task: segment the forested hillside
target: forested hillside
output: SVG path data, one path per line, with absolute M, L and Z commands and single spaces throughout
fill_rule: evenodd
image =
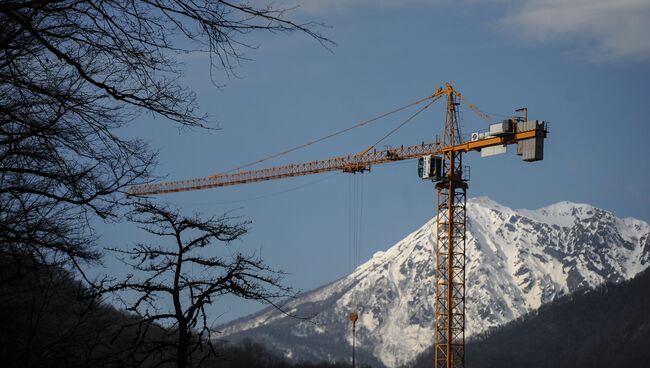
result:
M 174 366 L 173 360 L 163 365 L 158 363 L 173 357 L 172 345 L 165 346 L 165 339 L 171 338 L 161 326 L 154 325 L 145 330 L 139 319 L 118 310 L 89 295 L 89 291 L 65 271 L 55 266 L 44 266 L 27 261 L 21 262 L 4 257 L 0 259 L 0 360 L 2 368 L 25 367 L 59 367 L 63 368 L 102 367 L 135 367 Z M 217 351 L 199 366 L 206 367 L 242 368 L 247 367 L 260 368 L 343 367 L 348 365 L 342 364 L 289 362 L 251 341 L 245 341 L 234 346 L 223 342 L 217 344 Z M 204 350 L 195 352 L 194 356 L 195 364 L 207 356 L 207 345 Z
M 466 366 L 474 368 L 505 367 L 552 367 L 556 368 L 571 367 L 647 367 L 650 360 L 650 273 L 645 271 L 632 280 L 619 284 L 606 284 L 594 290 L 580 292 L 557 300 L 503 327 L 491 331 L 466 345 Z M 418 358 L 413 367 L 430 367 L 433 360 L 433 352 L 429 350 Z

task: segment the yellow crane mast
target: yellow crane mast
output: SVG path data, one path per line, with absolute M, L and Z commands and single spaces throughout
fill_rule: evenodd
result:
M 467 100 L 448 83 L 423 100 L 436 100 L 446 96 L 446 115 L 442 139 L 433 142 L 376 151 L 372 146 L 361 153 L 302 163 L 259 169 L 240 171 L 187 180 L 139 185 L 130 187 L 127 196 L 141 196 L 206 189 L 335 171 L 350 173 L 369 171 L 372 165 L 418 158 L 418 174 L 422 179 L 436 181 L 438 217 L 435 256 L 436 262 L 434 367 L 439 368 L 461 368 L 465 366 L 465 319 L 466 217 L 467 169 L 463 164 L 463 153 L 480 150 L 482 157 L 503 153 L 508 145 L 517 144 L 517 153 L 527 162 L 543 160 L 543 144 L 547 134 L 547 122 L 527 119 L 527 109 L 523 108 L 516 111 L 525 111 L 525 117 L 513 117 L 497 123 Z M 472 133 L 470 139 L 462 141 L 459 123 L 459 101 L 464 101 L 466 105 L 484 119 L 491 123 L 489 131 Z

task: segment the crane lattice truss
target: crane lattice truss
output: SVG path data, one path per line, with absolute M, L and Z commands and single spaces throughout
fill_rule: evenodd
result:
M 450 147 L 444 147 L 438 142 L 425 143 L 382 150 L 376 150 L 356 155 L 342 156 L 328 159 L 261 169 L 242 171 L 193 179 L 138 185 L 130 187 L 127 195 L 132 196 L 142 196 L 189 191 L 244 184 L 335 171 L 341 171 L 349 173 L 367 171 L 374 165 L 417 158 L 428 155 L 439 155 L 449 151 L 479 151 L 483 148 L 506 145 L 532 138 L 544 136 L 545 132 L 530 130 L 516 133 L 506 137 L 491 137 L 475 141 L 469 141 Z
M 462 100 L 481 117 L 493 123 L 489 116 L 464 99 L 465 98 L 447 83 L 444 88 L 440 88 L 428 99 L 436 99 L 446 95 L 446 117 L 442 141 L 380 150 L 365 149 L 362 153 L 302 163 L 222 174 L 187 180 L 139 185 L 129 188 L 128 196 L 141 196 L 215 188 L 334 171 L 353 173 L 368 171 L 374 165 L 423 157 L 433 155 L 441 158 L 441 172 L 435 179 L 438 198 L 437 235 L 435 253 L 436 259 L 435 314 L 435 368 L 455 368 L 464 367 L 465 329 L 466 209 L 466 193 L 468 187 L 462 160 L 465 152 L 487 150 L 517 144 L 517 155 L 523 155 L 525 161 L 541 160 L 544 139 L 547 133 L 546 122 L 527 121 L 527 117 L 514 117 L 503 123 L 510 127 L 506 130 L 498 129 L 492 135 L 492 126 L 489 133 L 477 134 L 467 141 L 462 141 L 459 126 L 458 106 Z
M 451 150 L 442 152 L 443 172 L 447 173 L 436 185 L 438 196 L 437 238 L 435 251 L 436 261 L 435 309 L 436 313 L 435 326 L 435 367 L 464 367 L 465 325 L 465 275 L 466 197 L 467 183 L 463 177 L 462 150 Z M 442 147 L 453 147 L 461 142 L 458 120 L 458 103 L 455 95 L 451 94 L 447 100 L 445 128 Z

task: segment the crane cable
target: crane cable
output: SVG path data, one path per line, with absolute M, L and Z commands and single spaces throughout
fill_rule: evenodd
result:
M 352 281 L 349 318 L 352 323 L 352 367 L 355 367 L 356 361 L 356 323 L 358 319 L 358 301 L 356 296 L 355 287 L 358 282 L 358 278 L 357 269 L 360 264 L 361 260 L 362 230 L 363 220 L 363 208 L 364 190 L 363 175 L 355 175 L 350 176 L 348 183 L 349 195 L 348 207 L 349 221 L 349 232 L 348 236 L 349 244 L 348 248 L 349 258 L 350 274 L 352 277 Z
M 441 96 L 433 97 L 433 100 L 428 103 L 394 128 L 386 134 L 376 142 L 364 151 L 363 152 L 367 152 L 376 147 L 376 145 L 380 143 L 412 120 L 431 105 L 435 102 L 441 98 Z
M 459 94 L 461 100 L 465 102 L 470 109 L 480 118 L 491 124 L 495 123 L 494 119 L 486 112 L 480 109 L 474 104 L 468 100 L 462 95 Z
M 351 248 L 351 274 L 360 265 L 361 257 L 362 234 L 363 214 L 363 193 L 364 189 L 363 176 L 361 173 L 360 175 L 353 175 L 351 179 L 353 183 L 351 205 L 352 207 L 350 223 L 352 230 L 352 238 L 350 244 Z
M 359 266 L 361 257 L 361 244 L 362 240 L 361 236 L 363 212 L 363 175 L 355 175 L 349 176 L 348 187 L 349 194 L 348 199 L 348 216 L 349 220 L 348 227 L 348 245 L 349 267 L 349 273 L 354 276 L 356 281 L 355 269 Z M 354 301 L 354 293 L 353 295 L 353 303 Z
M 356 364 L 356 323 L 358 319 L 358 304 L 354 287 L 357 283 L 357 276 L 356 269 L 360 265 L 361 257 L 362 234 L 363 212 L 363 174 L 357 177 L 356 173 L 349 179 L 349 199 L 348 203 L 349 225 L 349 247 L 348 251 L 349 255 L 349 263 L 350 273 L 353 278 L 353 283 L 349 318 L 352 323 L 352 367 L 354 368 Z M 369 151 L 411 121 L 441 97 L 432 95 L 425 99 L 419 100 L 417 103 L 430 99 L 431 101 L 418 110 L 391 130 L 372 145 L 361 153 L 362 154 Z
M 439 98 L 432 94 L 432 95 L 419 99 L 415 101 L 369 119 L 360 122 L 352 126 L 332 133 L 286 150 L 268 156 L 261 159 L 244 164 L 222 172 L 211 175 L 210 177 L 214 177 L 243 169 L 287 154 L 320 142 L 341 134 L 371 123 L 393 114 L 404 110 L 408 108 L 430 99 L 436 100 Z M 428 103 L 426 107 L 427 107 L 432 103 Z

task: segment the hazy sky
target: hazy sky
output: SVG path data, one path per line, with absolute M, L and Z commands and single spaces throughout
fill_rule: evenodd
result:
M 475 104 L 499 118 L 527 105 L 530 118 L 551 121 L 543 162 L 527 163 L 513 153 L 484 159 L 477 153 L 466 154 L 466 163 L 472 167 L 468 197 L 486 196 L 513 208 L 538 208 L 563 200 L 588 203 L 611 211 L 618 216 L 650 220 L 650 165 L 648 156 L 650 133 L 650 1 L 633 0 L 419 1 L 340 0 L 328 1 L 312 0 L 291 12 L 294 18 L 327 24 L 319 30 L 338 44 L 329 51 L 303 34 L 250 34 L 243 39 L 259 48 L 246 51 L 247 60 L 237 70 L 239 78 L 217 78 L 225 87 L 217 88 L 211 83 L 205 59 L 188 57 L 187 84 L 196 91 L 203 109 L 214 116 L 222 129 L 215 132 L 179 131 L 170 123 L 144 115 L 126 133 L 148 139 L 160 151 L 158 173 L 172 180 L 204 176 L 246 163 L 351 125 L 427 95 L 448 81 Z M 348 257 L 350 174 L 325 174 L 159 197 L 189 212 L 196 211 L 209 215 L 230 211 L 252 221 L 251 232 L 233 246 L 246 250 L 257 250 L 270 265 L 288 272 L 287 283 L 305 291 L 344 276 L 350 270 Z M 415 161 L 373 167 L 363 178 L 362 260 L 386 249 L 435 215 L 435 191 L 431 183 L 418 180 Z M 278 165 L 359 152 L 402 121 L 408 114 L 403 114 L 267 164 Z M 386 141 L 385 145 L 408 145 L 432 140 L 443 129 L 443 103 L 425 112 Z M 143 235 L 128 225 L 99 227 L 104 245 L 127 246 Z M 228 300 L 214 306 L 221 323 L 257 309 L 261 306 Z M 463 110 L 463 133 L 485 128 L 485 124 L 469 110 Z M 107 257 L 106 266 L 119 271 L 119 265 Z M 275 2 L 290 7 L 299 2 Z

